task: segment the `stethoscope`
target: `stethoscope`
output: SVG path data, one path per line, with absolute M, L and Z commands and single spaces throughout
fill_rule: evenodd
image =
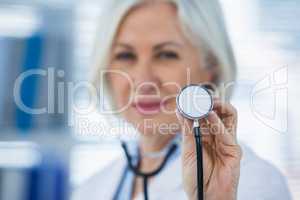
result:
M 183 88 L 177 97 L 176 100 L 178 111 L 185 117 L 189 119 L 193 120 L 193 129 L 195 140 L 196 145 L 197 167 L 197 186 L 198 200 L 204 200 L 203 183 L 203 169 L 202 146 L 202 139 L 200 126 L 199 121 L 201 119 L 206 118 L 213 108 L 213 100 L 211 92 L 207 88 L 202 85 L 196 84 L 192 84 Z
M 178 111 L 185 117 L 189 119 L 193 120 L 193 130 L 196 143 L 197 169 L 197 176 L 198 200 L 204 200 L 203 185 L 203 162 L 202 155 L 201 132 L 200 127 L 199 120 L 204 118 L 208 116 L 211 111 L 213 107 L 213 100 L 212 96 L 210 92 L 207 88 L 202 85 L 198 84 L 193 84 L 183 87 L 179 93 L 176 98 L 176 102 Z M 138 163 L 134 166 L 132 157 L 129 153 L 128 148 L 125 142 L 122 142 L 121 144 L 125 154 L 127 161 L 128 165 L 128 169 L 132 171 L 136 176 L 144 178 L 143 179 L 144 200 L 149 200 L 148 187 L 148 179 L 158 174 L 162 170 L 173 153 L 174 153 L 178 146 L 176 143 L 172 144 L 167 150 L 163 161 L 159 167 L 151 172 L 143 172 L 139 169 L 140 163 L 140 158 L 138 158 Z M 114 200 L 118 200 L 122 186 L 123 185 L 127 170 L 125 170 L 113 199 Z

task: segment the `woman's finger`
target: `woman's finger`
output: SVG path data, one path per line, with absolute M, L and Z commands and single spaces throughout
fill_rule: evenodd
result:
M 182 116 L 178 110 L 176 110 L 176 115 L 181 125 L 181 130 L 182 134 L 190 136 L 193 136 L 192 131 L 193 127 L 193 123 L 192 121 L 187 119 Z
M 216 139 L 222 142 L 223 144 L 228 145 L 236 145 L 236 140 L 235 136 L 229 133 L 224 125 L 222 121 L 216 113 L 217 112 L 214 111 L 210 112 L 207 118 L 209 123 L 210 123 L 210 133 L 214 135 L 215 135 Z
M 222 102 L 218 99 L 215 99 L 214 103 L 214 107 L 213 109 L 218 115 L 221 119 L 227 131 L 228 132 L 236 137 L 237 116 L 237 111 L 232 105 L 228 103 Z

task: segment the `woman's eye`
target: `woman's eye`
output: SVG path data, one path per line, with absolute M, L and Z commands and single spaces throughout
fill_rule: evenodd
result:
M 173 52 L 169 51 L 171 52 L 167 52 L 168 51 L 164 52 L 161 52 L 156 55 L 157 58 L 162 59 L 178 59 L 179 57 L 177 53 Z
M 130 52 L 124 52 L 116 54 L 115 59 L 118 60 L 123 61 L 134 60 L 136 58 L 135 54 L 134 54 Z

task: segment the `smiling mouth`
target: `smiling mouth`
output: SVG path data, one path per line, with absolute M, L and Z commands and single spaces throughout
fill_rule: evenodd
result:
M 133 103 L 132 105 L 140 114 L 144 115 L 155 114 L 161 111 L 166 102 L 161 100 L 151 100 L 153 101 L 147 100 L 141 100 Z

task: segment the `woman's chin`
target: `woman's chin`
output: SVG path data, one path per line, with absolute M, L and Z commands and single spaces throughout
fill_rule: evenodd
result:
M 142 119 L 134 120 L 133 124 L 135 124 L 139 132 L 143 135 L 150 135 L 148 136 L 155 135 L 166 135 L 173 134 L 179 131 L 180 129 L 180 125 L 179 127 L 178 121 L 174 121 L 173 118 L 167 118 L 166 120 L 165 116 L 158 116 L 154 118 Z
M 139 111 L 135 108 L 131 107 L 125 114 L 124 112 L 124 116 L 128 122 L 132 124 L 140 133 L 144 135 L 163 134 L 171 134 L 177 131 L 177 130 L 181 128 L 179 127 L 177 118 L 175 114 L 176 113 L 165 113 L 161 110 L 152 111 L 150 112 Z

